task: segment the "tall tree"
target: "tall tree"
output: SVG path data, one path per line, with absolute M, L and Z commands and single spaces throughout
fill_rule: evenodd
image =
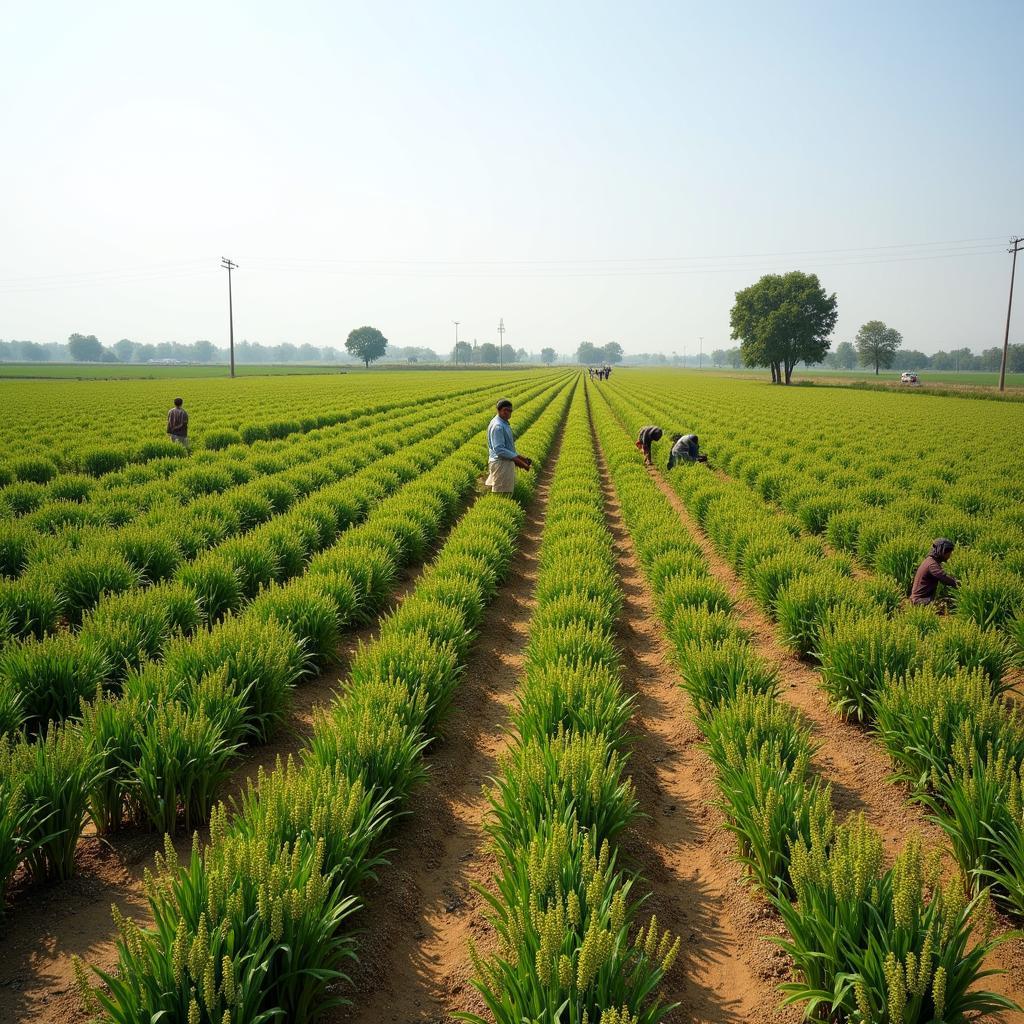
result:
M 374 327 L 364 326 L 351 331 L 345 343 L 345 347 L 351 355 L 363 360 L 366 367 L 372 362 L 383 356 L 387 348 L 388 342 L 382 333 Z
M 136 348 L 135 343 L 128 339 L 119 339 L 112 347 L 115 354 L 118 360 L 127 363 L 132 361 Z
M 736 293 L 736 300 L 730 315 L 731 337 L 740 341 L 744 364 L 748 366 L 770 366 L 773 382 L 790 384 L 793 367 L 799 362 L 816 363 L 822 360 L 829 347 L 828 340 L 838 317 L 836 295 L 827 295 L 815 274 L 793 271 L 783 275 L 773 274 L 763 276 L 756 284 Z
M 556 359 L 556 353 L 554 349 L 550 347 L 546 347 L 541 350 L 541 361 L 546 365 L 550 365 L 554 363 Z
M 609 364 L 617 364 L 621 362 L 623 357 L 623 348 L 618 342 L 609 342 L 600 349 L 600 357 L 605 362 Z
M 591 342 L 582 342 L 578 347 L 576 354 L 577 362 L 581 364 L 588 364 L 600 362 L 602 358 L 601 350 Z
M 453 350 L 452 355 L 453 360 L 459 363 L 468 363 L 472 361 L 473 357 L 473 348 L 468 342 L 460 341 Z
M 837 347 L 835 351 L 835 365 L 837 369 L 851 370 L 854 368 L 857 358 L 857 352 L 853 344 L 848 341 L 843 341 Z
M 873 320 L 862 325 L 855 339 L 859 361 L 864 367 L 874 366 L 877 376 L 881 367 L 887 368 L 891 366 L 896 352 L 902 344 L 902 335 L 896 329 L 887 327 L 881 320 Z
M 499 353 L 497 345 L 489 342 L 485 342 L 479 346 L 479 351 L 478 353 L 480 361 L 487 364 L 498 363 L 499 359 Z
M 74 333 L 69 336 L 68 343 L 68 348 L 71 358 L 76 361 L 101 361 L 103 354 L 103 346 L 94 335 L 85 336 L 78 333 Z

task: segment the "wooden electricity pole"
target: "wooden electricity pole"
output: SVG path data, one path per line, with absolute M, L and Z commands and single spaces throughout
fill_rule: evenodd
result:
M 1005 376 L 1008 358 L 1008 344 L 1013 295 L 1015 273 L 1016 255 L 1021 249 L 1021 244 L 1024 240 L 1023 236 L 1015 236 L 1009 241 L 1012 247 L 1008 250 L 1012 255 L 1011 279 L 1003 349 L 1000 369 L 999 388 L 1000 392 L 1005 392 Z
M 230 259 L 222 257 L 222 268 L 227 269 L 228 273 L 229 307 L 229 335 L 230 357 L 230 377 L 235 378 L 235 364 L 233 334 L 233 314 L 232 291 L 232 283 L 231 276 L 233 269 L 237 269 L 238 265 L 232 262 Z

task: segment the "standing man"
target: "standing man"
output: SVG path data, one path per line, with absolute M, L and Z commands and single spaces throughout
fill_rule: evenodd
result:
M 933 603 L 939 582 L 950 588 L 958 587 L 958 580 L 944 571 L 943 563 L 947 562 L 954 549 L 954 542 L 944 538 L 934 540 L 929 554 L 917 568 L 910 593 L 910 602 L 915 605 L 928 605 Z
M 512 429 L 509 423 L 513 408 L 510 399 L 504 398 L 497 402 L 497 413 L 490 422 L 488 429 L 488 464 L 489 472 L 485 484 L 496 494 L 512 494 L 515 483 L 515 467 L 529 470 L 532 464 L 530 460 L 518 454 Z
M 167 422 L 167 433 L 172 441 L 187 447 L 188 423 L 189 419 L 188 414 L 183 408 L 183 399 L 179 397 L 174 399 L 174 406 L 168 411 Z

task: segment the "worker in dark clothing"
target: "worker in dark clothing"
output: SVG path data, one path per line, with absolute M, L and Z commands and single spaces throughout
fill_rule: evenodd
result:
M 677 433 L 672 435 L 673 446 L 670 452 L 667 469 L 671 470 L 674 466 L 686 462 L 707 462 L 707 457 L 699 452 L 699 440 L 696 434 L 681 435 Z
M 660 427 L 652 425 L 645 426 L 640 430 L 636 444 L 637 449 L 643 452 L 644 460 L 644 465 L 651 466 L 651 447 L 654 442 L 661 439 L 663 435 L 663 431 Z
M 944 538 L 939 538 L 933 542 L 929 555 L 925 558 L 916 571 L 910 594 L 910 602 L 915 605 L 928 605 L 933 603 L 939 582 L 950 588 L 958 587 L 958 580 L 944 571 L 942 566 L 950 557 L 954 549 L 954 542 Z
M 171 441 L 186 446 L 188 442 L 188 427 L 189 419 L 188 414 L 183 408 L 183 401 L 180 397 L 174 399 L 174 406 L 168 411 L 166 431 Z

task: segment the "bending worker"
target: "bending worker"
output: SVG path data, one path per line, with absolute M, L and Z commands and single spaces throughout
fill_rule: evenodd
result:
M 504 398 L 497 403 L 497 413 L 488 425 L 488 464 L 489 472 L 485 483 L 495 494 L 512 494 L 515 483 L 515 467 L 529 470 L 532 464 L 530 460 L 518 454 L 512 429 L 509 423 L 513 407 L 510 399 Z
M 660 427 L 652 425 L 641 427 L 636 444 L 637 448 L 642 451 L 644 459 L 644 465 L 648 466 L 651 465 L 651 447 L 654 442 L 661 439 L 663 435 L 663 431 Z
M 944 571 L 942 566 L 950 558 L 955 546 L 953 542 L 944 538 L 934 540 L 929 554 L 921 563 L 915 573 L 910 595 L 910 602 L 915 605 L 928 605 L 933 603 L 939 582 L 950 588 L 958 587 L 958 580 Z
M 699 440 L 696 434 L 681 435 L 677 433 L 672 435 L 673 446 L 670 452 L 667 469 L 671 470 L 674 466 L 684 462 L 707 462 L 707 457 L 699 453 Z

